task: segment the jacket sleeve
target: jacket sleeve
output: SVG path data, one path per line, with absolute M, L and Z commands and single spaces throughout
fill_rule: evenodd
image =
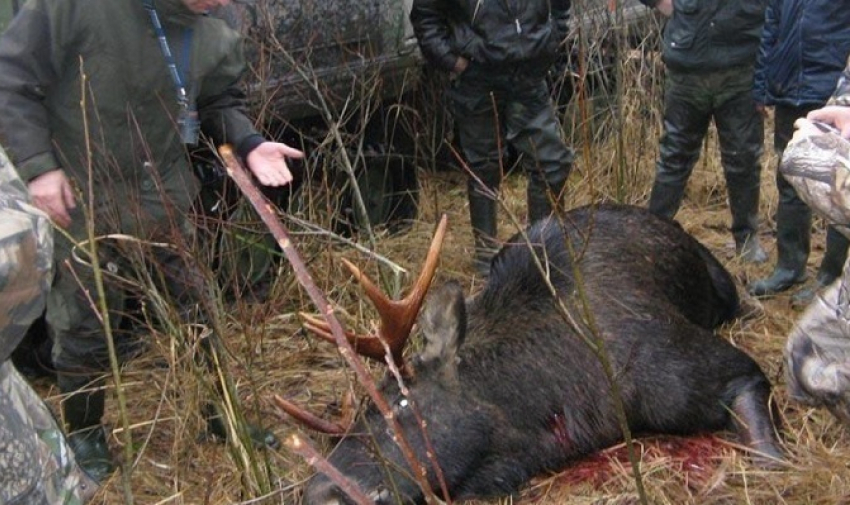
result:
M 552 12 L 552 17 L 556 27 L 559 41 L 563 41 L 569 33 L 569 25 L 571 6 L 571 0 L 551 0 Z
M 414 0 L 411 11 L 410 19 L 421 50 L 424 56 L 431 64 L 445 71 L 452 71 L 458 58 L 464 54 L 457 54 L 452 44 L 452 22 L 450 15 L 452 7 L 444 0 Z
M 850 106 L 850 59 L 848 59 L 847 65 L 843 71 L 841 76 L 838 81 L 836 89 L 833 94 L 828 103 L 830 105 L 837 105 Z
M 816 297 L 797 322 L 787 340 L 784 354 L 787 385 L 790 398 L 806 405 L 828 407 L 831 412 L 845 419 L 850 419 L 850 405 L 847 400 L 850 389 L 850 327 L 847 323 L 848 311 L 848 285 L 850 273 L 845 269 L 840 281 L 833 283 L 820 295 Z
M 53 151 L 48 110 L 45 103 L 46 92 L 57 79 L 58 67 L 64 59 L 62 52 L 75 24 L 69 12 L 57 10 L 55 5 L 50 11 L 43 0 L 28 1 L 10 24 L 0 40 L 0 134 L 0 138 L 14 161 L 23 180 L 27 181 L 61 166 Z M 53 2 L 57 4 L 71 4 L 75 2 Z
M 245 69 L 245 63 L 238 34 L 228 30 L 222 41 L 230 46 L 224 58 L 213 73 L 203 78 L 197 100 L 197 104 L 202 131 L 218 145 L 227 143 L 232 144 L 240 155 L 245 155 L 264 140 L 247 114 L 245 94 L 239 82 Z
M 760 42 L 760 46 L 757 55 L 754 75 L 753 92 L 754 100 L 760 104 L 771 105 L 767 102 L 768 98 L 766 75 L 767 69 L 765 68 L 768 56 L 774 49 L 778 40 L 779 21 L 780 17 L 779 6 L 777 1 L 772 1 L 768 3 L 765 12 L 765 21 Z

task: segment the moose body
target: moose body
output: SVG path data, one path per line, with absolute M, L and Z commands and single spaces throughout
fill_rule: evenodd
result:
M 711 253 L 675 223 L 630 206 L 602 205 L 572 210 L 561 220 L 542 220 L 509 241 L 492 262 L 490 279 L 483 291 L 465 301 L 460 285 L 450 282 L 430 293 L 418 322 L 427 341 L 424 351 L 413 359 L 405 397 L 394 377 L 384 381 L 381 389 L 406 437 L 428 472 L 429 485 L 440 496 L 442 480 L 452 499 L 511 494 L 536 474 L 560 469 L 572 461 L 623 440 L 610 383 L 596 353 L 580 335 L 598 335 L 611 361 L 630 429 L 636 433 L 688 434 L 732 428 L 757 452 L 780 458 L 769 405 L 770 383 L 754 360 L 711 331 L 719 324 L 734 317 L 739 303 L 733 279 Z M 424 498 L 381 413 L 371 404 L 328 460 L 378 503 L 421 503 Z M 308 485 L 304 503 L 325 505 L 349 502 L 327 477 L 319 473 Z M 434 454 L 441 470 L 435 473 L 425 448 Z M 540 271 L 543 264 L 550 283 Z

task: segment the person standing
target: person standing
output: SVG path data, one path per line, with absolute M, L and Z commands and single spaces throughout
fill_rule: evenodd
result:
M 94 224 L 96 236 L 123 234 L 143 243 L 183 244 L 193 233 L 188 213 L 200 187 L 188 160 L 187 150 L 202 142 L 231 143 L 260 183 L 273 186 L 286 185 L 293 179 L 285 159 L 302 157 L 300 150 L 262 138 L 245 113 L 245 96 L 237 84 L 245 68 L 240 37 L 221 20 L 207 14 L 209 10 L 227 4 L 229 0 L 28 0 L 0 39 L 0 136 L 32 195 L 34 205 L 43 210 L 64 233 L 56 235 L 55 278 L 47 301 L 46 318 L 54 343 L 54 359 L 60 391 L 66 396 L 61 406 L 72 446 L 82 467 L 99 482 L 114 470 L 101 421 L 104 411 L 103 369 L 108 369 L 108 349 L 104 328 L 88 297 L 97 295 L 94 272 L 71 260 L 74 245 L 88 239 L 87 221 Z M 194 258 L 184 248 L 159 248 L 155 260 L 165 280 L 163 287 L 186 324 L 213 320 L 206 282 Z M 126 292 L 109 282 L 105 296 L 113 328 L 119 328 Z M 102 246 L 100 262 L 110 271 L 127 262 L 119 247 Z M 257 438 L 270 444 L 276 441 L 271 433 L 257 430 Z M 85 206 L 78 203 L 77 193 L 83 195 Z
M 839 278 L 815 295 L 790 332 L 784 349 L 785 375 L 789 398 L 808 406 L 824 407 L 846 426 L 850 426 L 850 327 L 847 323 L 850 318 L 850 269 L 846 264 Z M 847 181 L 847 168 L 850 164 L 850 151 L 847 142 L 828 140 L 816 141 L 811 137 L 835 135 L 823 131 L 823 124 L 833 126 L 843 139 L 850 140 L 850 58 L 826 106 L 813 110 L 795 122 L 796 131 L 786 147 L 782 162 L 786 174 L 795 174 L 797 194 L 807 196 L 810 207 L 817 211 L 845 234 L 850 234 L 846 217 L 850 215 Z M 830 171 L 834 172 L 831 177 L 816 177 Z
M 768 260 L 757 236 L 760 189 L 760 159 L 763 149 L 763 121 L 752 95 L 753 72 L 763 24 L 766 0 L 640 0 L 643 4 L 655 8 L 668 17 L 663 36 L 663 58 L 666 73 L 664 107 L 664 132 L 661 138 L 654 182 L 651 191 L 648 207 L 653 214 L 672 219 L 680 208 L 688 180 L 699 157 L 710 122 L 714 122 L 719 138 L 721 161 L 725 178 L 732 221 L 731 230 L 735 241 L 737 254 L 746 262 L 760 263 Z
M 410 17 L 420 47 L 426 59 L 439 70 L 451 74 L 450 96 L 462 153 L 469 170 L 467 188 L 470 215 L 475 244 L 475 264 L 477 272 L 484 277 L 488 275 L 490 261 L 497 247 L 497 197 L 509 143 L 522 155 L 528 177 L 527 194 L 527 211 L 529 223 L 544 218 L 562 205 L 574 157 L 573 151 L 565 144 L 546 81 L 546 76 L 561 44 L 566 39 L 571 0 L 543 0 L 484 2 L 469 0 L 414 0 Z
M 31 205 L 26 187 L 19 177 L 4 150 L 0 147 L 0 503 L 81 505 L 97 492 L 97 486 L 77 464 L 63 433 L 49 409 L 37 393 L 18 372 L 11 361 L 11 354 L 23 338 L 28 328 L 44 309 L 53 271 L 53 235 L 47 216 Z
M 850 2 L 831 2 L 823 0 L 770 0 L 766 12 L 766 19 L 755 71 L 754 94 L 760 109 L 774 105 L 774 146 L 779 160 L 794 131 L 794 121 L 825 105 L 832 94 L 850 53 Z M 810 249 L 812 212 L 777 168 L 776 179 L 778 198 L 776 218 L 777 262 L 770 276 L 755 281 L 748 287 L 753 296 L 771 296 L 804 282 Z M 793 304 L 808 305 L 817 290 L 827 286 L 841 274 L 850 241 L 830 225 L 826 234 L 826 249 L 813 284 L 797 292 L 792 298 Z

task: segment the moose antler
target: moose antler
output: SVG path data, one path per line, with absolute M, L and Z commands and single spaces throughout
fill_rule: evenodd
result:
M 403 350 L 435 273 L 438 259 L 447 228 L 447 216 L 443 215 L 433 238 L 421 273 L 409 294 L 401 300 L 392 300 L 387 296 L 355 265 L 343 258 L 343 263 L 363 288 L 367 296 L 372 302 L 379 314 L 381 324 L 378 334 L 356 335 L 351 332 L 346 332 L 346 337 L 357 353 L 377 361 L 385 362 L 388 351 L 395 366 L 403 370 Z M 306 328 L 324 340 L 331 342 L 335 341 L 326 322 L 307 314 L 301 313 Z
M 344 396 L 341 408 L 342 410 L 342 415 L 339 422 L 327 421 L 313 414 L 301 407 L 285 399 L 279 395 L 274 395 L 273 399 L 276 405 L 284 412 L 306 426 L 316 431 L 332 435 L 341 436 L 345 434 L 353 422 L 354 416 L 354 401 L 353 394 L 350 392 Z

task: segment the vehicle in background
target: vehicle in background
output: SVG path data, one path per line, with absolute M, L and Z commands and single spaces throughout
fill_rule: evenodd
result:
M 18 11 L 23 3 L 23 0 L 0 0 L 0 33 L 4 30 L 13 17 Z
M 391 231 L 404 230 L 406 222 L 416 218 L 417 170 L 440 167 L 453 162 L 445 147 L 452 137 L 452 124 L 442 97 L 445 76 L 436 75 L 423 63 L 408 16 L 413 0 L 254 0 L 235 2 L 231 21 L 247 38 L 246 52 L 252 69 L 248 87 L 255 112 L 272 136 L 294 136 L 311 154 L 302 174 L 329 184 L 334 195 L 324 202 L 338 211 L 335 221 L 354 231 L 373 226 L 387 226 Z M 614 87 L 613 72 L 621 47 L 635 47 L 649 37 L 657 23 L 652 11 L 636 0 L 577 0 L 573 1 L 572 32 L 561 63 L 553 69 L 553 91 L 564 104 L 572 98 L 577 79 L 589 79 L 592 86 Z M 358 210 L 352 174 L 366 205 Z

